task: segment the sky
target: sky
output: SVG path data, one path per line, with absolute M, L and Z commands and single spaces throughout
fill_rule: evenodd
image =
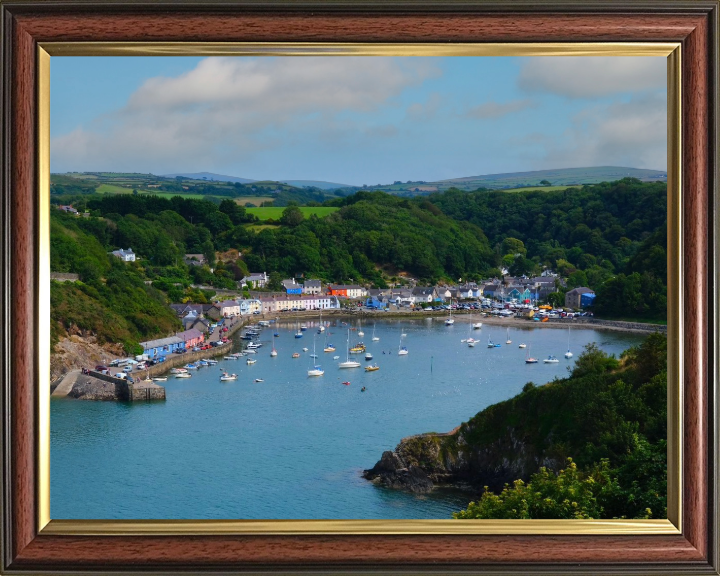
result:
M 495 173 L 592 166 L 617 166 L 666 170 L 666 59 L 659 57 L 553 57 L 52 57 L 51 62 L 51 172 L 77 171 L 148 172 L 156 174 L 208 172 L 258 180 L 318 180 L 355 185 L 387 184 L 396 181 L 430 181 Z

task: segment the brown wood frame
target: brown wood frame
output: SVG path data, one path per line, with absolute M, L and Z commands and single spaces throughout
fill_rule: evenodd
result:
M 718 574 L 718 454 L 716 260 L 718 1 L 648 1 L 535 4 L 521 0 L 508 4 L 471 2 L 353 3 L 251 2 L 179 3 L 124 0 L 108 3 L 81 0 L 34 2 L 2 0 L 2 29 L 0 186 L 2 305 L 0 309 L 2 386 L 2 554 L 0 568 L 4 573 L 137 571 L 308 572 L 418 572 L 677 573 Z M 36 298 L 38 200 L 36 164 L 36 65 L 37 43 L 54 41 L 405 42 L 524 42 L 633 41 L 682 43 L 682 112 L 684 288 L 684 344 L 683 533 L 675 536 L 500 536 L 259 536 L 53 536 L 37 533 Z

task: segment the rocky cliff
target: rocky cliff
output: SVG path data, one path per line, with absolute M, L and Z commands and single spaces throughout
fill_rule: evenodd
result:
M 419 493 L 428 493 L 436 486 L 457 486 L 479 488 L 487 486 L 492 490 L 497 490 L 518 478 L 526 478 L 543 466 L 556 470 L 564 460 L 562 456 L 553 457 L 545 453 L 525 434 L 515 426 L 510 425 L 491 442 L 478 444 L 467 440 L 476 435 L 477 426 L 471 421 L 446 434 L 431 433 L 418 435 L 402 439 L 394 450 L 385 452 L 373 468 L 364 471 L 363 476 L 379 485 Z

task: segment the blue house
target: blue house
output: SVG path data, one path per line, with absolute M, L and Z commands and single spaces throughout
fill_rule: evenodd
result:
M 163 356 L 174 353 L 178 349 L 185 349 L 185 343 L 183 339 L 176 336 L 139 343 L 143 350 L 143 354 L 145 354 L 152 358 Z
M 286 291 L 286 294 L 291 295 L 297 295 L 302 294 L 303 286 L 304 285 L 296 283 L 295 278 L 291 279 L 283 280 L 282 283 Z

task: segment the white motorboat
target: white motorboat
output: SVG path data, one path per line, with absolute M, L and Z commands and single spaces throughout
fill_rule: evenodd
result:
M 183 372 L 181 373 L 177 373 L 175 374 L 175 378 L 191 378 L 192 376 L 193 375 L 187 372 Z
M 365 360 L 367 360 L 368 361 L 373 359 L 373 355 L 369 352 L 366 352 L 365 356 Z
M 161 381 L 159 382 L 167 381 L 167 377 L 155 377 L 151 380 L 156 381 Z
M 179 367 L 177 368 L 172 368 L 170 371 L 171 375 L 172 374 L 186 373 L 188 371 L 184 368 Z
M 248 358 L 246 361 L 247 364 L 249 365 L 253 364 L 257 362 L 257 360 Z
M 544 359 L 543 362 L 546 363 L 559 363 L 559 360 L 554 356 L 548 356 L 548 358 Z
M 517 346 L 522 349 L 526 348 L 526 344 L 522 343 Z
M 237 375 L 233 373 L 233 374 L 224 373 L 220 378 L 220 381 L 232 381 L 237 379 Z
M 482 327 L 482 322 L 477 322 L 479 323 L 474 323 L 473 322 L 472 327 L 475 331 L 477 329 L 481 329 Z

